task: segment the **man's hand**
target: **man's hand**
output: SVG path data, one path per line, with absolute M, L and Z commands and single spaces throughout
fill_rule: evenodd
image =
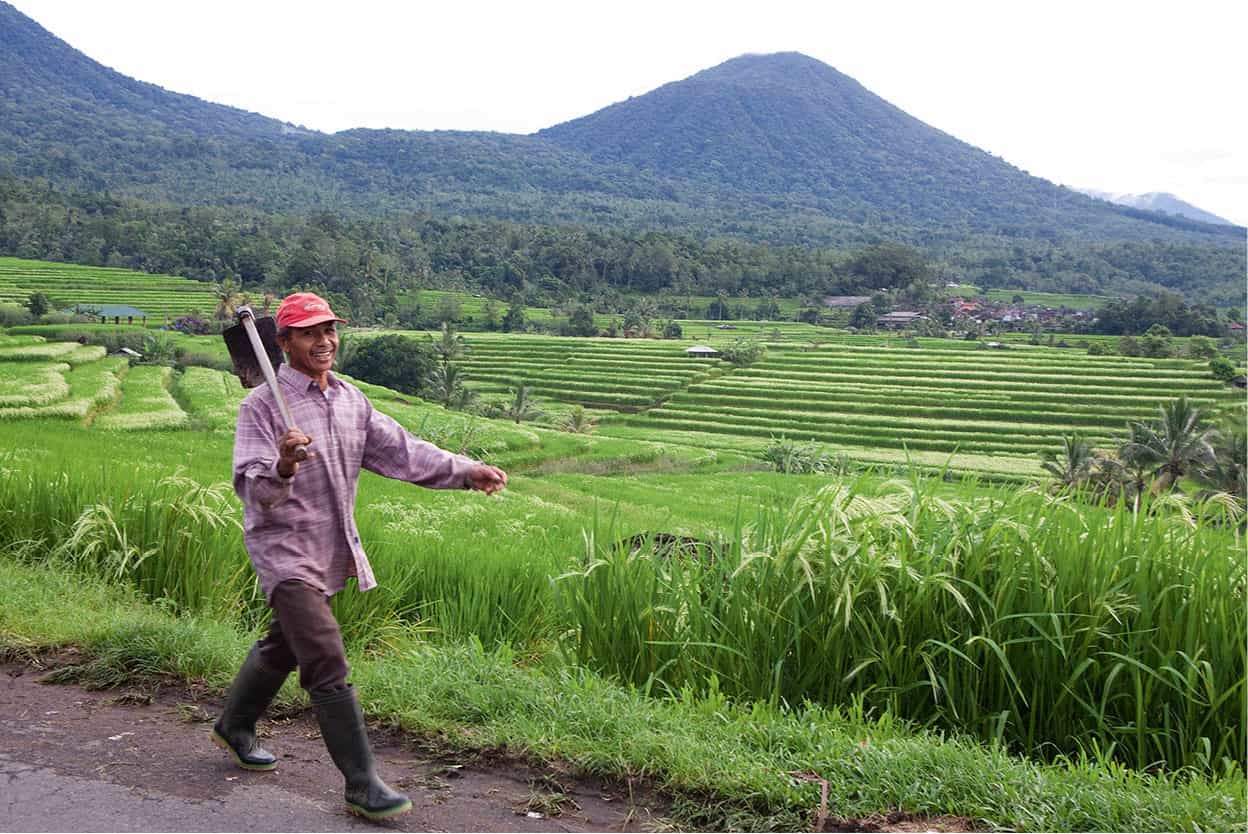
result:
M 500 468 L 484 464 L 477 464 L 467 475 L 467 487 L 491 495 L 501 490 L 507 485 L 508 475 Z
M 291 428 L 278 440 L 278 449 L 279 457 L 276 469 L 279 475 L 284 478 L 292 477 L 297 471 L 299 462 L 296 456 L 296 449 L 300 446 L 306 446 L 312 442 L 312 438 L 296 428 Z

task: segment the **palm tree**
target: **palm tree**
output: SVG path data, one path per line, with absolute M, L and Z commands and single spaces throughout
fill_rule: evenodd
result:
M 476 398 L 476 393 L 466 387 L 464 375 L 459 365 L 448 362 L 436 366 L 426 377 L 426 384 L 433 398 L 447 408 L 463 410 Z
M 533 403 L 531 389 L 525 381 L 518 381 L 512 389 L 512 402 L 504 409 L 503 414 L 512 419 L 518 424 L 525 420 L 531 420 L 545 413 Z
M 587 415 L 583 406 L 577 404 L 569 413 L 562 424 L 563 430 L 573 433 L 582 433 L 587 434 L 592 432 L 598 423 L 597 419 Z
M 247 303 L 247 296 L 241 292 L 241 288 L 238 282 L 232 278 L 227 278 L 213 286 L 213 293 L 217 303 L 213 317 L 219 321 L 228 321 L 234 318 L 236 307 Z
M 1219 438 L 1217 430 L 1207 424 L 1202 410 L 1183 398 L 1160 405 L 1158 418 L 1151 422 L 1137 422 L 1129 424 L 1132 438 L 1120 448 L 1119 456 L 1130 466 L 1134 466 L 1151 473 L 1155 479 L 1154 492 L 1172 489 L 1180 479 L 1188 475 L 1211 467 L 1217 461 L 1213 445 Z
M 1242 410 L 1239 415 L 1227 419 L 1213 443 L 1214 457 L 1213 463 L 1197 470 L 1195 476 L 1198 481 L 1213 490 L 1233 495 L 1242 503 L 1248 503 L 1248 433 L 1246 429 Z
M 1092 443 L 1076 432 L 1062 437 L 1060 452 L 1048 451 L 1043 454 L 1042 468 L 1054 476 L 1061 488 L 1075 488 L 1092 476 L 1097 458 Z
M 467 353 L 469 349 L 462 336 L 457 333 L 452 322 L 444 321 L 441 326 L 441 333 L 440 338 L 432 339 L 433 347 L 438 356 L 441 363 L 445 365 L 461 358 Z

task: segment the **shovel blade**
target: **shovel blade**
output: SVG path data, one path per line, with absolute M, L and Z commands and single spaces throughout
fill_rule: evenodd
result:
M 245 388 L 253 388 L 265 382 L 265 376 L 257 361 L 263 361 L 258 359 L 244 327 L 239 323 L 221 332 L 233 363 L 233 371 Z M 276 340 L 276 323 L 272 316 L 254 319 L 257 332 L 275 372 L 283 361 L 283 356 Z

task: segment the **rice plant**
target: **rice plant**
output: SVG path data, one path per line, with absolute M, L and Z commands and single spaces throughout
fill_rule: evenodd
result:
M 589 539 L 585 568 L 560 577 L 558 601 L 575 630 L 566 645 L 569 656 L 651 691 L 711 690 L 778 703 L 864 704 L 922 724 L 964 730 L 1039 757 L 1086 754 L 1112 757 L 1139 769 L 1191 767 L 1206 771 L 1240 767 L 1245 759 L 1245 579 L 1239 533 L 1202 520 L 1215 514 L 1175 514 L 1160 507 L 1094 509 L 1028 492 L 1003 499 L 951 499 L 938 494 L 932 482 L 913 477 L 874 497 L 851 485 L 833 485 L 794 506 L 765 508 L 747 525 L 740 525 L 711 559 L 664 559 L 611 547 L 614 535 Z

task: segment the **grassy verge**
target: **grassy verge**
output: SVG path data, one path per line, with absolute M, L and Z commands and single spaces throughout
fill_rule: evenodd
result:
M 578 771 L 617 777 L 644 777 L 677 798 L 678 824 L 693 828 L 801 829 L 810 827 L 819 801 L 819 784 L 794 779 L 790 772 L 814 773 L 827 782 L 830 814 L 853 817 L 894 809 L 922 815 L 949 814 L 970 818 L 986 826 L 1027 830 L 1244 830 L 1248 811 L 1242 774 L 1214 780 L 1182 773 L 1161 778 L 1090 760 L 1042 766 L 957 737 L 940 736 L 866 714 L 860 703 L 845 709 L 805 708 L 786 712 L 761 704 L 735 704 L 720 696 L 652 698 L 583 670 L 531 668 L 506 649 L 488 651 L 475 643 L 435 647 L 399 633 L 383 653 L 352 653 L 353 676 L 369 713 L 402 728 L 468 748 L 504 747 L 514 753 L 570 763 Z M 82 680 L 105 686 L 168 674 L 224 687 L 252 638 L 213 619 L 173 616 L 126 591 L 45 568 L 25 565 L 11 557 L 0 559 L 0 647 L 10 658 L 51 647 L 78 646 L 90 658 L 78 672 Z

